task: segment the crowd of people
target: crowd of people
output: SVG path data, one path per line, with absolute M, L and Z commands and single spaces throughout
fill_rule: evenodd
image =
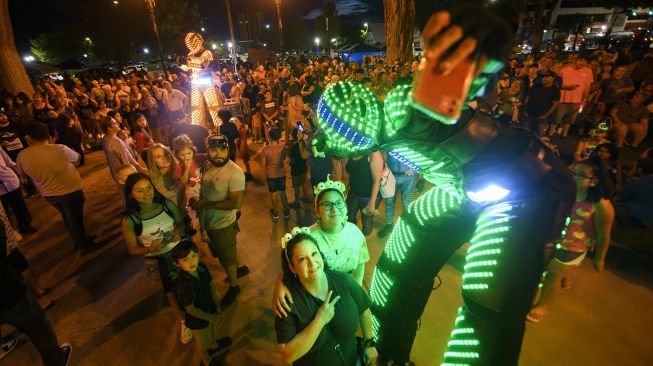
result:
M 281 272 L 274 291 L 273 305 L 280 353 L 286 361 L 299 365 L 357 364 L 356 335 L 360 324 L 364 362 L 373 362 L 377 356 L 372 336 L 369 299 L 362 275 L 370 258 L 365 237 L 372 233 L 380 202 L 385 198 L 385 226 L 375 234 L 382 238 L 390 234 L 394 223 L 396 195 L 400 194 L 405 209 L 422 181 L 418 173 L 382 151 L 345 159 L 311 150 L 311 138 L 317 132 L 316 113 L 318 99 L 326 88 L 342 80 L 363 84 L 381 101 L 394 86 L 411 83 L 420 63 L 416 62 L 387 64 L 384 58 L 366 58 L 362 64 L 324 57 L 317 59 L 298 58 L 284 62 L 270 61 L 263 65 L 211 63 L 211 74 L 221 106 L 218 123 L 192 124 L 188 115 L 191 80 L 185 73 L 161 75 L 140 71 L 117 77 L 74 78 L 59 82 L 45 80 L 35 84 L 35 94 L 3 95 L 0 116 L 0 168 L 2 205 L 15 224 L 0 225 L 8 238 L 35 233 L 23 194 L 39 194 L 60 212 L 75 249 L 87 254 L 103 246 L 85 231 L 84 196 L 77 167 L 85 164 L 84 155 L 101 144 L 113 180 L 124 194 L 123 238 L 130 255 L 144 256 L 148 277 L 159 281 L 180 323 L 182 343 L 195 340 L 205 366 L 231 346 L 231 338 L 216 338 L 223 310 L 234 302 L 241 291 L 237 281 L 250 272 L 237 250 L 240 214 L 248 180 L 254 179 L 250 163 L 260 164 L 270 196 L 269 214 L 273 220 L 291 218 L 291 209 L 314 208 L 317 220 L 310 228 L 297 229 L 281 238 Z M 570 269 L 578 265 L 595 246 L 594 267 L 602 271 L 614 221 L 628 228 L 653 225 L 653 150 L 643 148 L 653 104 L 653 51 L 634 59 L 627 53 L 600 49 L 587 55 L 546 53 L 512 58 L 498 79 L 495 87 L 477 105 L 503 122 L 527 128 L 555 149 L 555 140 L 578 139 L 578 146 L 569 162 L 576 180 L 577 193 L 569 228 L 554 250 L 541 294 L 527 319 L 537 323 L 548 314 L 550 299 L 561 281 L 563 287 L 571 286 Z M 39 305 L 19 278 L 19 271 L 38 296 L 48 292 L 29 271 L 29 263 L 15 245 L 8 245 L 0 260 L 11 264 L 12 298 L 3 297 L 0 304 L 4 322 L 12 323 L 33 340 L 46 365 L 61 365 L 71 352 L 69 343 L 59 347 L 55 336 Z M 211 283 L 212 275 L 199 258 L 198 245 L 205 245 L 226 271 L 229 289 L 219 300 Z M 639 158 L 627 169 L 622 168 L 618 155 L 625 150 L 635 151 Z M 5 317 L 8 308 L 31 316 L 17 322 Z M 390 173 L 397 194 L 383 197 Z M 342 347 L 335 353 L 331 338 Z M 292 191 L 285 185 L 290 172 Z

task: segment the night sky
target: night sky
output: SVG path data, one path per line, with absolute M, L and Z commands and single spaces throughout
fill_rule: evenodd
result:
M 56 17 L 58 5 L 62 0 L 9 0 L 9 6 L 17 47 L 21 54 L 29 51 L 29 40 L 35 38 L 40 33 L 56 30 L 61 27 L 62 20 Z M 342 21 L 355 21 L 382 22 L 383 18 L 382 0 L 336 0 L 337 9 Z M 188 0 L 199 5 L 200 17 L 204 20 L 208 33 L 226 37 L 227 33 L 226 16 L 226 9 L 224 0 Z M 282 15 L 284 19 L 291 17 L 314 18 L 320 14 L 320 9 L 326 0 L 282 0 Z M 250 9 L 260 10 L 265 13 L 266 20 L 272 24 L 276 24 L 276 16 L 274 0 L 231 0 L 232 11 L 234 20 L 239 11 Z M 127 3 L 140 0 L 119 0 Z M 113 1 L 111 0 L 87 0 L 91 1 Z M 145 20 L 146 14 L 142 14 Z

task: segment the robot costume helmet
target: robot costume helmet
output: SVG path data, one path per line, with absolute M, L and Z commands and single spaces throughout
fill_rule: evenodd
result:
M 318 123 L 325 133 L 334 138 L 327 140 L 327 147 L 338 155 L 347 155 L 352 153 L 360 155 L 376 148 L 378 134 L 383 118 L 383 112 L 380 104 L 372 92 L 367 88 L 359 84 L 341 81 L 328 87 L 320 98 L 317 109 Z
M 202 48 L 204 40 L 200 34 L 195 32 L 190 32 L 186 34 L 185 39 L 185 44 L 190 51 L 192 52 L 196 52 L 201 48 Z

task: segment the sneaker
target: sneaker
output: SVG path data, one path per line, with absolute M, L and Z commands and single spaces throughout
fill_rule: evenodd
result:
M 80 249 L 80 253 L 83 255 L 87 255 L 101 248 L 108 243 L 106 242 L 90 242 Z
M 382 238 L 386 237 L 387 235 L 391 233 L 393 228 L 393 224 L 386 224 L 382 229 L 377 232 L 377 237 Z
M 17 344 L 17 340 L 16 338 L 12 336 L 11 338 L 7 340 L 2 342 L 0 346 L 0 359 L 2 359 L 8 355 L 14 349 Z
M 237 278 L 240 279 L 240 278 L 245 276 L 250 273 L 250 272 L 249 268 L 245 265 L 244 265 L 237 268 Z
M 63 343 L 59 347 L 63 354 L 65 362 L 63 365 L 68 366 L 70 362 L 70 358 L 72 353 L 72 345 L 69 343 Z
M 232 343 L 233 343 L 231 338 L 229 337 L 224 337 L 217 340 L 216 339 L 217 346 L 213 348 L 210 348 L 206 351 L 208 351 L 209 356 L 214 356 L 223 351 L 231 347 Z
M 185 322 L 183 320 L 181 323 L 181 328 L 180 339 L 182 344 L 186 344 L 190 343 L 193 337 L 192 332 L 190 329 L 185 326 Z
M 220 301 L 220 306 L 222 310 L 226 309 L 229 306 L 234 302 L 236 297 L 240 292 L 240 287 L 238 286 L 232 286 L 234 287 L 229 287 L 229 289 L 225 295 Z
M 270 216 L 274 219 L 278 219 L 279 217 L 278 213 L 273 209 L 270 209 L 269 212 Z

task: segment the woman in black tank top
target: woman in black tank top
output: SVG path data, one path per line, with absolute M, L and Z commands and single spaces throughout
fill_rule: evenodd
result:
M 366 156 L 354 157 L 349 159 L 346 165 L 346 171 L 349 175 L 349 180 L 350 186 L 347 198 L 348 214 L 348 220 L 357 225 L 357 215 L 359 210 L 361 211 L 362 223 L 362 231 L 365 236 L 369 235 L 373 229 L 374 216 L 378 214 L 377 208 L 380 202 L 380 197 L 379 193 L 381 176 L 383 172 L 383 160 L 380 152 L 376 151 Z

